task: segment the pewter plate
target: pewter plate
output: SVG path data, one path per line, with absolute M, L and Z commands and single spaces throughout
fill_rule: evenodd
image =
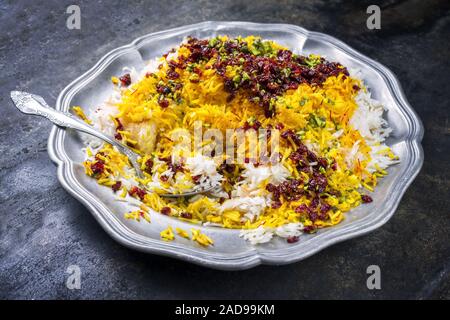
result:
M 124 213 L 130 210 L 129 205 L 115 200 L 110 188 L 98 186 L 94 179 L 87 177 L 81 164 L 83 160 L 82 143 L 79 136 L 74 132 L 53 127 L 48 142 L 49 155 L 58 167 L 58 177 L 63 187 L 86 206 L 108 234 L 123 245 L 141 251 L 173 257 L 212 268 L 231 270 L 247 269 L 260 264 L 282 265 L 301 260 L 331 245 L 369 232 L 385 224 L 394 213 L 405 191 L 418 173 L 423 162 L 423 151 L 420 143 L 423 135 L 423 127 L 418 117 L 407 101 L 397 79 L 390 70 L 358 52 L 333 37 L 320 33 L 308 31 L 298 26 L 283 24 L 264 24 L 241 22 L 203 22 L 143 36 L 126 45 L 107 53 L 97 64 L 66 87 L 58 97 L 56 106 L 58 110 L 67 111 L 72 105 L 80 105 L 86 108 L 94 108 L 103 102 L 111 93 L 111 77 L 122 73 L 122 67 L 134 67 L 138 70 L 143 67 L 144 62 L 159 56 L 178 44 L 188 35 L 202 38 L 220 35 L 239 36 L 256 35 L 277 41 L 298 53 L 317 53 L 339 62 L 348 67 L 360 69 L 364 80 L 375 98 L 389 108 L 386 117 L 394 132 L 386 142 L 400 158 L 402 163 L 389 168 L 389 175 L 382 180 L 373 195 L 374 202 L 357 208 L 347 213 L 345 220 L 337 226 L 321 230 L 315 234 L 302 235 L 299 243 L 289 244 L 279 238 L 268 244 L 252 246 L 237 236 L 240 231 L 196 226 L 215 241 L 214 247 L 204 248 L 191 241 L 183 239 L 167 242 L 160 240 L 159 232 L 169 226 L 190 229 L 192 224 L 154 213 L 150 224 L 144 221 L 138 222 L 124 218 Z

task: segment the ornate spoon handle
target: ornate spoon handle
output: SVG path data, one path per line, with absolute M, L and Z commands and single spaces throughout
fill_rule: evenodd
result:
M 11 97 L 17 108 L 23 113 L 41 116 L 46 118 L 55 124 L 61 127 L 74 129 L 94 136 L 116 147 L 129 158 L 139 177 L 143 178 L 143 174 L 137 161 L 138 155 L 133 151 L 113 138 L 101 132 L 84 122 L 76 118 L 71 113 L 56 110 L 50 107 L 41 96 L 19 91 L 11 91 Z

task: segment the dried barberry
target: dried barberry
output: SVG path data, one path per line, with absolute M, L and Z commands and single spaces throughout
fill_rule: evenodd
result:
M 103 161 L 97 161 L 91 164 L 91 169 L 94 174 L 100 174 L 104 172 L 105 168 Z
M 120 81 L 122 86 L 126 86 L 125 87 L 130 85 L 131 83 L 131 77 L 129 73 L 128 73 L 126 74 L 125 74 L 119 78 Z
M 311 225 L 310 226 L 306 226 L 303 228 L 303 232 L 308 233 L 314 233 L 316 230 L 315 226 Z
M 279 200 L 275 201 L 272 201 L 271 207 L 272 209 L 276 209 L 280 208 L 282 204 L 281 201 L 277 201 Z
M 179 73 L 172 69 L 169 69 L 166 74 L 168 79 L 173 80 L 178 79 L 180 75 L 179 74 Z
M 200 177 L 201 179 L 202 175 L 195 175 L 191 177 L 193 178 L 192 179 L 195 184 L 199 184 L 200 182 Z
M 145 190 L 140 188 L 136 186 L 133 186 L 128 192 L 130 196 L 137 197 L 135 196 L 139 197 L 140 201 L 141 199 L 142 201 L 147 193 Z
M 147 173 L 152 174 L 152 170 L 154 163 L 152 159 L 148 159 L 145 163 L 145 170 Z
M 119 118 L 115 118 L 115 120 L 117 123 L 116 131 L 123 131 L 124 129 L 124 127 Z
M 297 236 L 291 236 L 286 239 L 288 243 L 293 244 L 291 243 L 295 243 L 299 241 L 299 237 Z
M 308 207 L 304 204 L 302 204 L 296 208 L 295 211 L 297 213 L 306 213 L 308 209 Z
M 121 181 L 117 181 L 116 183 L 111 186 L 111 187 L 114 192 L 116 192 L 122 187 L 122 183 Z
M 160 212 L 162 213 L 160 214 L 166 215 L 170 215 L 171 211 L 171 208 L 169 207 L 162 207 Z
M 187 212 L 183 212 L 179 215 L 183 218 L 186 219 L 192 219 L 192 214 Z
M 169 105 L 169 101 L 166 99 L 160 99 L 158 103 L 160 107 L 164 109 L 168 107 Z
M 314 173 L 313 176 L 309 182 L 308 187 L 312 190 L 314 190 L 320 193 L 324 192 L 328 184 L 328 182 L 326 176 L 322 174 L 318 173 Z

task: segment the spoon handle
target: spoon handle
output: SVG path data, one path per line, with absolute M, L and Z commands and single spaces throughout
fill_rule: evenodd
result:
M 18 109 L 23 113 L 41 116 L 46 118 L 58 126 L 77 130 L 96 137 L 116 147 L 129 158 L 134 168 L 136 169 L 138 176 L 142 177 L 143 175 L 137 163 L 138 155 L 127 147 L 117 141 L 113 138 L 97 130 L 90 125 L 78 119 L 70 113 L 56 110 L 50 107 L 41 96 L 19 91 L 11 91 L 11 98 Z
M 56 110 L 48 106 L 42 97 L 29 93 L 17 91 L 11 92 L 11 97 L 17 108 L 23 113 L 41 116 L 46 118 L 58 126 L 78 130 L 94 136 L 111 144 L 116 145 L 117 143 L 114 139 L 100 132 L 88 124 L 76 118 L 71 113 Z

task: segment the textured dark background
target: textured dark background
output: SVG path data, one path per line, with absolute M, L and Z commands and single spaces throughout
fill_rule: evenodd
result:
M 52 299 L 57 298 L 238 298 L 450 298 L 450 232 L 449 170 L 450 128 L 449 124 L 450 22 L 449 1 L 388 1 L 382 4 L 382 29 L 374 32 L 366 28 L 366 8 L 375 1 L 204 1 L 15 1 L 1 0 L 0 5 L 0 231 L 0 298 Z M 23 116 L 13 107 L 8 93 L 15 88 L 43 95 L 51 105 L 63 87 L 90 67 L 108 51 L 147 33 L 204 20 L 232 20 L 291 23 L 333 35 L 387 66 L 399 77 L 409 101 L 421 117 L 425 127 L 424 147 L 425 161 L 422 171 L 406 193 L 395 215 L 386 225 L 368 235 L 333 246 L 302 262 L 280 267 L 263 266 L 241 272 L 222 272 L 203 268 L 167 258 L 134 252 L 117 244 L 102 230 L 87 210 L 62 188 L 56 178 L 56 171 L 47 154 L 46 146 L 51 124 L 40 118 Z M 380 265 L 382 273 L 382 290 L 369 291 L 366 287 L 366 267 L 373 264 Z M 82 289 L 71 291 L 65 287 L 66 269 L 71 264 L 79 265 L 82 272 Z M 67 5 L 80 4 L 82 21 L 81 30 L 68 30 L 65 26 Z

